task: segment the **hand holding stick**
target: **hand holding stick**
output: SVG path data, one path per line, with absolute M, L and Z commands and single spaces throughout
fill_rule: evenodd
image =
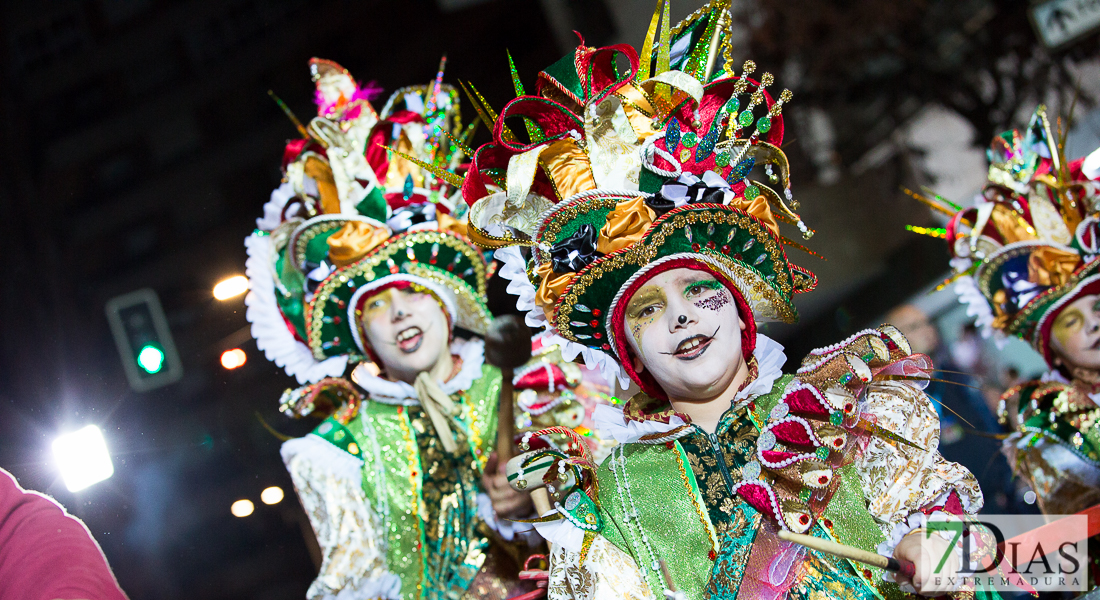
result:
M 900 573 L 910 578 L 914 577 L 915 565 L 911 562 L 897 559 L 808 535 L 798 534 L 781 529 L 778 533 L 778 537 L 783 540 L 799 544 L 805 547 L 891 571 Z

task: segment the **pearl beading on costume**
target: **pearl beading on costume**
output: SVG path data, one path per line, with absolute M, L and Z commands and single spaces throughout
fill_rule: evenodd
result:
M 624 522 L 630 527 L 633 519 L 633 525 L 637 530 L 647 550 L 652 562 L 651 567 L 655 572 L 660 570 L 659 562 L 644 530 L 639 522 L 638 512 L 630 488 L 630 484 L 627 478 L 625 466 L 626 462 L 624 449 L 621 444 L 617 449 L 619 453 L 617 458 L 614 450 L 612 451 L 610 467 L 614 477 L 619 498 L 622 505 Z M 637 540 L 638 536 L 632 535 L 631 540 L 637 555 L 641 556 L 641 549 Z M 619 469 L 622 469 L 622 481 L 620 482 Z M 627 507 L 627 499 L 629 499 L 630 508 Z M 624 486 L 626 491 L 624 496 Z

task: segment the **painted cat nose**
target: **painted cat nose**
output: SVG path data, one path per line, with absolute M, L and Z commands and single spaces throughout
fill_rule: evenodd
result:
M 688 319 L 686 315 L 680 315 L 678 318 L 678 323 L 682 325 L 687 323 Z

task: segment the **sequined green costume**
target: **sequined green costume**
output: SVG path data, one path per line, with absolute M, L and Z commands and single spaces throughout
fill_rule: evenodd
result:
M 795 567 L 784 572 L 772 558 L 782 547 L 776 541 L 773 522 L 736 491 L 739 483 L 760 477 L 758 452 L 768 424 L 777 422 L 775 409 L 801 381 L 798 376 L 779 376 L 776 344 L 758 335 L 763 347 L 755 358 L 772 351 L 772 358 L 753 362 L 764 366 L 722 418 L 715 433 L 705 432 L 671 411 L 669 404 L 641 394 L 633 398 L 620 416 L 605 408 L 598 420 L 615 428 L 617 417 L 628 430 L 635 423 L 634 440 L 619 446 L 597 471 L 601 529 L 585 548 L 570 550 L 555 546 L 549 595 L 552 599 L 609 597 L 626 598 L 661 598 L 667 585 L 655 561 L 663 559 L 677 588 L 689 598 L 754 598 L 766 592 L 788 598 L 889 598 L 903 596 L 894 583 L 883 580 L 881 570 L 812 551 L 790 557 Z M 982 499 L 972 474 L 934 454 L 885 439 L 870 439 L 859 459 L 839 468 L 837 488 L 806 533 L 875 552 L 905 531 L 904 520 L 911 513 L 936 507 L 953 494 L 974 511 Z M 934 408 L 918 389 L 899 383 L 877 384 L 867 397 L 867 407 L 883 425 L 922 448 L 935 447 L 939 438 Z M 796 514 L 791 503 L 782 501 L 784 519 Z M 762 581 L 760 572 L 771 572 L 775 580 Z M 788 486 L 777 478 L 772 485 Z M 745 466 L 755 462 L 753 474 Z
M 309 515 L 324 554 L 321 571 L 308 596 L 314 598 L 353 589 L 357 598 L 389 597 L 396 598 L 459 599 L 470 593 L 476 597 L 505 597 L 511 590 L 494 572 L 519 554 L 514 549 L 510 557 L 506 546 L 478 514 L 481 474 L 496 436 L 496 412 L 500 386 L 500 370 L 480 363 L 480 342 L 469 342 L 462 354 L 464 366 L 457 376 L 459 389 L 450 395 L 459 408 L 451 426 L 460 450 L 450 454 L 443 448 L 434 426 L 414 398 L 368 398 L 354 414 L 338 413 L 322 422 L 310 435 L 285 443 L 282 453 L 300 498 Z M 489 558 L 489 548 L 494 542 L 505 555 Z M 480 589 L 469 590 L 476 578 Z

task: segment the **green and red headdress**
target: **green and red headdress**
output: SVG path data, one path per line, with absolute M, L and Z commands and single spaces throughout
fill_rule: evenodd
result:
M 1068 164 L 1053 132 L 1044 107 L 1038 107 L 1026 131 L 1008 131 L 994 138 L 987 153 L 990 161 L 988 183 L 971 208 L 961 209 L 941 199 L 920 199 L 952 217 L 941 235 L 947 240 L 956 272 L 955 290 L 985 336 L 1015 335 L 1029 342 L 1053 366 L 1053 357 L 1049 341 L 1051 326 L 1061 309 L 1082 295 L 1100 293 L 1100 226 L 1097 219 L 1100 184 L 1090 174 L 1082 172 L 1083 159 Z
M 807 237 L 810 233 L 788 206 L 791 196 L 786 158 L 780 149 L 783 127 L 781 112 L 789 91 L 774 99 L 765 89 L 772 76 L 765 74 L 761 83 L 722 69 L 714 78 L 667 70 L 639 82 L 643 66 L 658 63 L 650 52 L 640 59 L 630 46 L 595 49 L 580 47 L 570 62 L 562 61 L 540 74 L 539 96 L 522 96 L 508 104 L 496 121 L 493 142 L 479 148 L 462 192 L 470 208 L 471 237 L 480 244 L 499 249 L 495 256 L 505 264 L 500 270 L 532 326 L 541 325 L 567 339 L 566 355 L 583 355 L 589 367 L 602 366 L 606 374 L 621 369 L 653 396 L 664 396 L 654 382 L 631 371 L 621 313 L 632 291 L 658 272 L 679 266 L 709 271 L 733 291 L 744 313 L 753 315 L 744 351 L 753 352 L 755 319 L 793 322 L 797 318 L 792 295 L 815 287 L 813 274 L 791 265 L 782 246 L 794 243 L 779 234 L 778 218 L 798 225 Z M 526 144 L 504 124 L 509 117 L 520 117 L 531 138 Z M 620 75 L 613 67 L 615 53 L 625 56 L 631 69 Z M 697 55 L 695 46 L 684 52 Z
M 483 334 L 492 318 L 485 305 L 488 265 L 480 250 L 465 238 L 466 225 L 453 217 L 455 186 L 427 170 L 419 171 L 421 164 L 456 166 L 463 155 L 446 136 L 461 139 L 459 108 L 454 91 L 440 82 L 441 72 L 432 84 L 401 89 L 378 115 L 353 79 L 336 63 L 314 59 L 311 66 L 318 89 L 318 116 L 301 128 L 304 138 L 288 142 L 284 164 L 285 182 L 273 192 L 254 233 L 247 238 L 249 290 L 247 315 L 259 349 L 303 384 L 343 374 L 348 364 L 370 356 L 371 352 L 363 337 L 357 312 L 365 299 L 387 288 L 413 286 L 436 297 L 452 325 Z M 396 151 L 393 157 L 369 151 L 379 144 Z M 385 184 L 398 171 L 395 188 Z

